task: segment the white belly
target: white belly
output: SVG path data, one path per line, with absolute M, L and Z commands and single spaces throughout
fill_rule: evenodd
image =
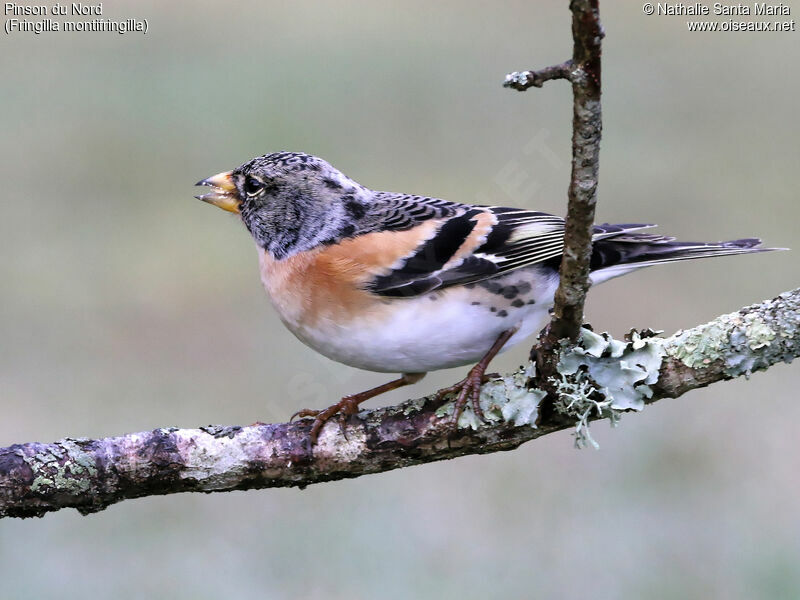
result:
M 520 327 L 502 350 L 508 349 L 544 327 L 548 319 L 557 280 L 545 281 L 539 286 L 531 285 L 531 272 L 511 273 L 502 279 L 469 288 L 458 286 L 422 296 L 408 299 L 390 299 L 382 305 L 380 318 L 355 319 L 345 323 L 326 322 L 307 329 L 284 318 L 285 325 L 304 343 L 333 360 L 359 368 L 379 372 L 418 373 L 476 363 L 485 355 L 501 333 L 515 327 Z M 513 294 L 515 282 L 527 290 Z M 502 286 L 512 292 L 498 293 L 497 286 Z M 535 303 L 530 303 L 534 297 L 540 299 Z

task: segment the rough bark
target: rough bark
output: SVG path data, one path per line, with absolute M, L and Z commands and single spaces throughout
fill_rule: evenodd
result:
M 343 429 L 336 421 L 327 424 L 312 452 L 307 445 L 309 422 L 239 426 L 210 426 L 197 429 L 166 428 L 96 440 L 68 438 L 51 444 L 34 443 L 18 444 L 0 450 L 0 517 L 31 517 L 70 507 L 87 515 L 129 498 L 192 491 L 208 492 L 307 485 L 369 474 L 466 455 L 511 450 L 528 441 L 574 425 L 574 421 L 556 413 L 536 427 L 506 418 L 450 430 L 450 416 L 429 397 L 349 417 Z M 761 370 L 779 362 L 788 362 L 800 354 L 800 288 L 762 304 L 754 305 L 658 342 L 664 351 L 650 403 L 664 397 L 676 397 L 698 387 Z M 518 390 L 509 388 L 507 378 L 501 393 L 508 397 L 517 392 L 527 395 L 524 376 Z
M 588 290 L 593 230 L 599 173 L 599 157 L 602 126 L 601 101 L 601 63 L 603 30 L 600 21 L 598 0 L 573 0 L 569 3 L 572 14 L 573 55 L 567 62 L 537 71 L 514 72 L 507 76 L 504 85 L 520 91 L 535 87 L 541 87 L 546 80 L 567 79 L 572 83 L 573 103 L 572 166 L 568 195 L 568 206 L 565 224 L 564 247 L 559 273 L 560 281 L 555 297 L 552 319 L 530 355 L 537 365 L 537 383 L 551 395 L 542 404 L 540 411 L 540 422 L 555 418 L 553 403 L 555 396 L 551 383 L 557 370 L 558 358 L 564 342 L 576 343 L 581 328 L 586 294 Z
M 583 308 L 589 285 L 589 267 L 599 171 L 599 155 L 602 126 L 601 105 L 601 42 L 604 35 L 600 22 L 598 0 L 572 0 L 570 7 L 572 14 L 573 56 L 567 62 L 535 71 L 516 72 L 507 75 L 504 86 L 521 91 L 534 87 L 541 87 L 546 80 L 567 79 L 572 83 L 573 103 L 572 169 L 568 193 L 568 206 L 565 227 L 564 250 L 560 270 L 560 284 L 556 293 L 553 317 L 546 334 L 540 341 L 540 363 L 546 376 L 552 374 L 554 357 L 560 340 L 565 339 L 576 342 L 583 319 Z

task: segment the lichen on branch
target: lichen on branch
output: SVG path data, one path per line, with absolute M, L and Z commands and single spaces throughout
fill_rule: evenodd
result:
M 533 365 L 484 385 L 481 403 L 490 420 L 487 424 L 463 415 L 455 432 L 450 426 L 451 403 L 444 405 L 429 397 L 355 415 L 348 419 L 343 430 L 336 421 L 326 424 L 314 449 L 308 448 L 308 422 L 238 426 L 211 426 L 198 429 L 163 428 L 104 439 L 66 439 L 51 444 L 27 443 L 0 449 L 0 517 L 31 517 L 70 507 L 88 515 L 125 499 L 190 491 L 207 492 L 294 486 L 300 487 L 463 456 L 514 449 L 524 442 L 564 429 L 579 427 L 585 436 L 590 419 L 613 418 L 664 397 L 676 397 L 692 389 L 764 369 L 779 362 L 789 362 L 800 354 L 800 288 L 766 302 L 751 306 L 666 338 L 635 334 L 620 342 L 608 336 L 584 333 L 582 345 L 561 355 L 564 400 L 575 409 L 568 419 L 561 413 L 536 423 L 538 404 L 545 392 L 527 387 Z

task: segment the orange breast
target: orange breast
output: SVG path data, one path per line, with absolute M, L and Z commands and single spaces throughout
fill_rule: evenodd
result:
M 402 264 L 402 260 L 415 252 L 418 246 L 436 233 L 441 221 L 432 220 L 406 231 L 376 232 L 297 254 L 282 260 L 275 260 L 264 250 L 259 251 L 262 281 L 282 319 L 292 330 L 324 327 L 329 324 L 341 328 L 356 319 L 369 319 L 379 317 L 393 301 L 373 294 L 365 290 L 366 284 L 378 275 L 385 275 L 393 268 Z

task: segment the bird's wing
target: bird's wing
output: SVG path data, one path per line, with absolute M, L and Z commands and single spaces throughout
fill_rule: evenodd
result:
M 366 288 L 371 292 L 388 297 L 407 297 L 420 295 L 441 288 L 472 283 L 521 268 L 559 257 L 563 251 L 564 219 L 549 214 L 516 208 L 460 205 L 450 203 L 429 205 L 426 201 L 445 202 L 432 199 L 413 197 L 405 207 L 402 202 L 394 202 L 386 231 L 396 230 L 398 224 L 404 228 L 419 227 L 418 221 L 434 220 L 437 224 L 433 234 L 423 238 L 411 253 L 396 261 L 392 268 L 373 277 Z M 618 236 L 628 231 L 644 228 L 649 225 L 603 225 L 595 227 L 595 239 Z M 440 216 L 440 211 L 449 211 L 448 215 Z M 396 200 L 410 197 L 395 197 Z

